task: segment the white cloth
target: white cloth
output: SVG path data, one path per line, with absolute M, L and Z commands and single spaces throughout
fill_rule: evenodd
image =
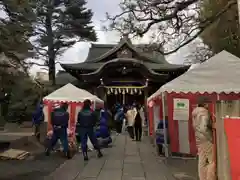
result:
M 137 112 L 136 108 L 135 108 L 128 110 L 126 114 L 126 118 L 128 123 L 128 126 L 133 126 L 135 122 L 135 118 L 137 114 Z
M 211 129 L 208 127 L 211 120 L 210 117 L 209 113 L 207 109 L 203 107 L 198 107 L 193 110 L 192 114 L 193 120 L 193 127 L 195 131 L 196 143 L 197 145 L 199 158 L 198 163 L 198 167 L 199 179 L 202 180 L 212 180 L 216 179 L 215 176 L 215 171 L 216 167 L 215 163 L 213 159 L 214 151 L 213 153 L 212 134 Z
M 94 148 L 89 138 L 88 137 L 87 144 L 89 150 L 93 150 Z
M 208 127 L 208 126 L 210 122 L 210 118 L 209 113 L 207 109 L 203 107 L 198 107 L 194 109 L 192 113 L 193 123 L 193 127 L 195 131 L 195 133 L 196 141 L 197 145 L 201 143 L 206 143 L 204 142 L 208 141 L 212 142 L 212 135 L 211 131 Z

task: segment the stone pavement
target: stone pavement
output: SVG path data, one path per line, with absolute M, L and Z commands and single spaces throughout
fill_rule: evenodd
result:
M 165 164 L 163 160 L 159 159 L 159 157 L 155 156 L 154 149 L 146 137 L 142 142 L 136 142 L 131 140 L 125 135 L 121 135 L 116 137 L 114 144 L 112 148 L 104 149 L 104 157 L 100 159 L 97 158 L 94 152 L 90 154 L 90 159 L 88 162 L 84 162 L 81 154 L 76 155 L 73 159 L 67 161 L 54 172 L 49 176 L 43 179 L 50 180 L 105 180 L 109 179 L 116 180 L 176 180 Z

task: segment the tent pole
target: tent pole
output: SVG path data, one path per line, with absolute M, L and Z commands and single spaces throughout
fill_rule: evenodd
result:
M 93 107 L 95 111 L 96 109 L 96 100 L 94 100 L 94 106 Z
M 166 121 L 166 116 L 165 101 L 165 94 L 164 92 L 160 95 L 162 95 L 162 103 L 163 117 L 163 124 L 164 138 L 164 147 L 165 157 L 169 157 L 168 144 L 167 140 L 167 136 Z

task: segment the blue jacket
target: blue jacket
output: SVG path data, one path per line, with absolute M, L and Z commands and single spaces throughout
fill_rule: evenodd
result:
M 164 144 L 164 123 L 163 123 L 164 121 L 162 120 L 160 120 L 157 127 L 156 136 L 156 144 Z M 168 121 L 165 121 L 165 124 L 167 130 L 168 127 Z M 167 139 L 168 143 L 170 142 L 168 134 L 165 135 L 167 135 Z
M 39 104 L 36 109 L 33 113 L 32 117 L 32 121 L 34 125 L 39 125 L 43 120 L 44 122 L 44 120 L 43 105 L 41 104 Z
M 97 119 L 97 117 L 95 113 L 90 109 L 84 109 L 78 113 L 77 122 L 77 126 L 83 128 L 92 128 L 96 125 Z
M 105 111 L 101 111 L 100 124 L 100 128 L 96 131 L 96 135 L 97 137 L 106 138 L 110 137 L 109 128 L 108 130 L 107 120 L 105 114 L 106 116 L 106 112 Z
M 54 127 L 59 126 L 57 127 L 61 126 L 61 128 L 68 128 L 69 115 L 70 114 L 61 108 L 58 108 L 54 110 L 51 114 L 51 122 L 54 130 Z
M 124 113 L 123 108 L 122 108 L 118 109 L 118 110 L 115 115 L 114 118 L 115 121 L 122 122 L 125 116 Z

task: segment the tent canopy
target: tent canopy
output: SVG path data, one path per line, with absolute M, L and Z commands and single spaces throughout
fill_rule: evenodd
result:
M 50 101 L 54 101 L 71 102 L 82 102 L 86 99 L 88 99 L 94 102 L 99 103 L 103 103 L 103 100 L 100 99 L 96 96 L 92 94 L 85 90 L 78 88 L 73 85 L 69 83 L 69 84 L 66 85 L 60 88 L 43 98 L 43 100 Z
M 237 57 L 224 50 L 211 58 L 205 62 L 192 69 L 175 79 L 168 83 L 164 85 L 156 92 L 147 99 L 150 100 L 161 94 L 162 92 L 166 92 L 170 93 L 172 92 L 181 93 L 179 92 L 186 93 L 206 93 L 204 92 L 211 93 L 227 93 L 225 94 L 234 93 L 240 93 L 240 58 Z

